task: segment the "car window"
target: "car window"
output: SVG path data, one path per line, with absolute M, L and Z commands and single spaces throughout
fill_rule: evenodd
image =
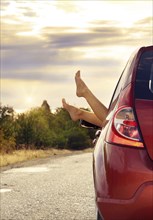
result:
M 110 110 L 115 106 L 116 102 L 121 91 L 121 90 L 127 86 L 131 80 L 131 75 L 132 77 L 131 71 L 132 73 L 131 68 L 132 64 L 134 61 L 135 53 L 133 53 L 129 59 L 121 75 L 117 84 L 111 100 L 109 107 Z
M 140 99 L 144 99 L 153 100 L 153 51 L 149 50 L 151 51 L 145 51 L 141 56 L 139 61 L 136 75 L 135 92 L 135 98 Z

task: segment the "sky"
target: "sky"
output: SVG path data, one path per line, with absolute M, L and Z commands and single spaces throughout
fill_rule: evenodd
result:
M 28 110 L 32 108 L 41 106 L 43 100 L 47 100 L 52 111 L 62 106 L 61 99 L 64 98 L 71 104 L 80 107 L 89 107 L 84 98 L 78 98 L 76 95 L 74 75 L 79 69 L 83 79 L 95 95 L 99 99 L 108 107 L 113 92 L 118 79 L 130 56 L 137 48 L 153 44 L 152 28 L 153 24 L 153 0 L 131 0 L 127 1 L 105 0 L 80 0 L 1 0 L 1 100 L 1 106 L 7 105 L 12 107 L 18 113 Z

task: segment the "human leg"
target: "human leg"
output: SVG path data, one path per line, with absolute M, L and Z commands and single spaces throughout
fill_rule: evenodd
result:
M 65 100 L 66 99 L 62 99 L 63 107 L 65 109 L 69 112 L 70 116 L 73 121 L 82 120 L 84 120 L 88 122 L 96 125 L 100 127 L 102 126 L 102 121 L 98 118 L 97 117 L 93 112 L 86 111 L 82 109 L 78 108 L 77 108 L 74 106 L 68 104 Z
M 81 78 L 80 73 L 80 71 L 78 71 L 75 76 L 76 88 L 76 93 L 78 97 L 84 97 L 92 109 L 94 113 L 99 119 L 99 120 L 103 122 L 102 123 L 104 122 L 106 118 L 108 113 L 108 109 L 103 105 L 104 104 L 100 102 L 90 90 Z

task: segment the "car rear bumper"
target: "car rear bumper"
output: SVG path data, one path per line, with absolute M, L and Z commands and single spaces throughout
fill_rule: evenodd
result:
M 100 213 L 101 213 L 105 220 L 148 220 L 153 219 L 153 169 L 152 171 L 153 163 L 148 156 L 148 155 L 145 149 L 128 148 L 111 144 L 104 142 L 100 142 L 100 144 L 95 148 L 93 156 L 93 173 L 95 190 L 96 200 L 97 206 Z
M 127 200 L 123 200 L 106 198 L 99 198 L 101 197 L 96 198 L 96 201 L 99 212 L 101 213 L 105 220 L 132 220 L 145 220 L 143 219 L 152 220 L 153 218 L 153 182 L 146 182 L 140 186 L 136 192 L 133 197 Z

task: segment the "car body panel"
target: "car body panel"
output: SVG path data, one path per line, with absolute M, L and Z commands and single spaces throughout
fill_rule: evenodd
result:
M 97 198 L 97 206 L 100 211 L 101 215 L 103 215 L 104 219 L 107 220 L 152 220 L 153 215 L 153 211 L 152 206 L 153 200 L 151 195 L 153 186 L 153 182 L 147 182 L 140 186 L 133 197 L 131 199 L 125 200 L 109 199 Z M 142 208 L 142 204 L 144 204 L 143 206 Z
M 94 152 L 94 165 L 95 185 L 97 196 L 98 197 L 125 200 L 132 198 L 135 193 L 136 189 L 138 189 L 143 182 L 149 182 L 153 181 L 153 173 L 151 172 L 153 169 L 153 165 L 146 151 L 142 149 L 139 150 L 134 148 L 125 147 L 104 143 L 103 146 L 97 146 Z M 100 151 L 101 148 L 101 153 Z
M 143 47 L 137 50 L 130 58 L 120 78 L 115 90 L 109 107 L 109 111 L 105 125 L 102 129 L 99 137 L 96 142 L 93 155 L 93 172 L 96 201 L 98 211 L 105 220 L 138 220 L 142 219 L 153 220 L 153 106 L 152 93 L 149 100 L 141 98 L 135 96 L 136 87 L 135 82 L 137 78 L 139 64 L 142 54 L 146 51 L 153 51 L 153 46 L 148 47 Z M 113 118 L 117 109 L 124 106 L 132 107 L 136 120 L 141 139 L 140 144 L 136 146 L 134 143 L 125 138 L 125 139 L 120 135 L 113 133 Z M 116 137 L 112 139 L 111 135 Z M 117 140 L 117 142 L 113 142 L 113 140 Z

